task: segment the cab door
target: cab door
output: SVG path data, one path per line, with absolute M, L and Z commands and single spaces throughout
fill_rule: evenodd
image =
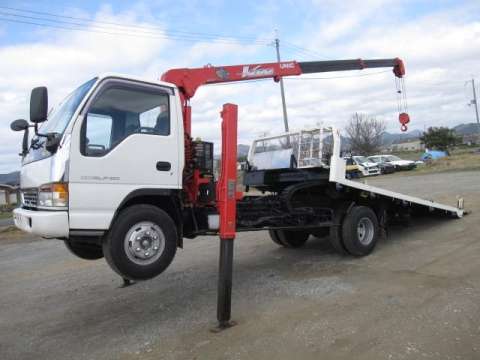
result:
M 173 88 L 119 79 L 105 79 L 92 96 L 73 128 L 69 174 L 69 212 L 71 229 L 107 229 L 119 205 L 131 192 L 141 189 L 173 190 L 181 188 L 181 176 L 183 160 L 183 153 L 180 149 L 177 104 Z

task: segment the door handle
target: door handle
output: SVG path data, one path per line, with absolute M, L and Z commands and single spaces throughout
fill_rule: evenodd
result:
M 158 161 L 156 165 L 156 169 L 159 171 L 170 171 L 171 169 L 171 163 L 169 162 Z

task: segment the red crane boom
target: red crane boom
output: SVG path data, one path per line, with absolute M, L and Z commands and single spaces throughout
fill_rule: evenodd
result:
M 208 65 L 202 68 L 182 68 L 169 70 L 161 76 L 161 80 L 175 84 L 180 89 L 182 100 L 185 133 L 191 136 L 191 111 L 188 101 L 193 97 L 200 86 L 210 84 L 233 82 L 257 79 L 271 78 L 275 81 L 279 81 L 280 77 L 295 76 L 306 74 L 339 71 L 360 70 L 368 68 L 373 68 L 392 67 L 396 77 L 401 79 L 405 74 L 405 67 L 403 61 L 398 58 L 391 58 L 387 59 L 382 59 L 366 60 L 360 59 L 313 61 L 307 62 L 287 61 L 271 63 L 250 64 L 223 66 L 214 66 Z M 401 113 L 400 120 L 404 127 L 408 121 L 408 115 Z
M 405 75 L 405 68 L 402 60 L 398 58 L 387 59 L 365 60 L 361 59 L 318 61 L 304 62 L 288 61 L 271 63 L 251 64 L 227 66 L 220 66 L 216 67 L 209 65 L 202 68 L 195 68 L 171 69 L 164 73 L 161 78 L 162 80 L 176 84 L 182 91 L 186 99 L 192 98 L 199 87 L 206 84 L 210 84 L 241 81 L 266 78 L 272 78 L 276 81 L 285 76 L 296 76 L 304 74 L 337 71 L 360 70 L 367 68 L 392 67 L 395 75 L 400 78 Z

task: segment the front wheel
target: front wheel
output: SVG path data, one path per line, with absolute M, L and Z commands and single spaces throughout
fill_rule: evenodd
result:
M 152 278 L 163 272 L 171 263 L 176 253 L 177 243 L 177 232 L 175 223 L 166 212 L 152 205 L 134 205 L 122 211 L 115 221 L 103 244 L 103 251 L 106 259 L 111 268 L 123 277 L 132 280 L 144 280 Z
M 290 230 L 270 230 L 269 233 L 272 240 L 277 244 L 284 247 L 291 248 L 298 248 L 304 245 L 306 241 L 307 241 L 309 237 L 309 233 L 304 231 Z

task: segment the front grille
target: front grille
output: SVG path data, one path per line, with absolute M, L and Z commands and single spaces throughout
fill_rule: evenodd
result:
M 22 200 L 23 206 L 28 207 L 37 207 L 37 201 L 38 195 L 37 191 L 33 190 L 27 190 L 22 192 Z

